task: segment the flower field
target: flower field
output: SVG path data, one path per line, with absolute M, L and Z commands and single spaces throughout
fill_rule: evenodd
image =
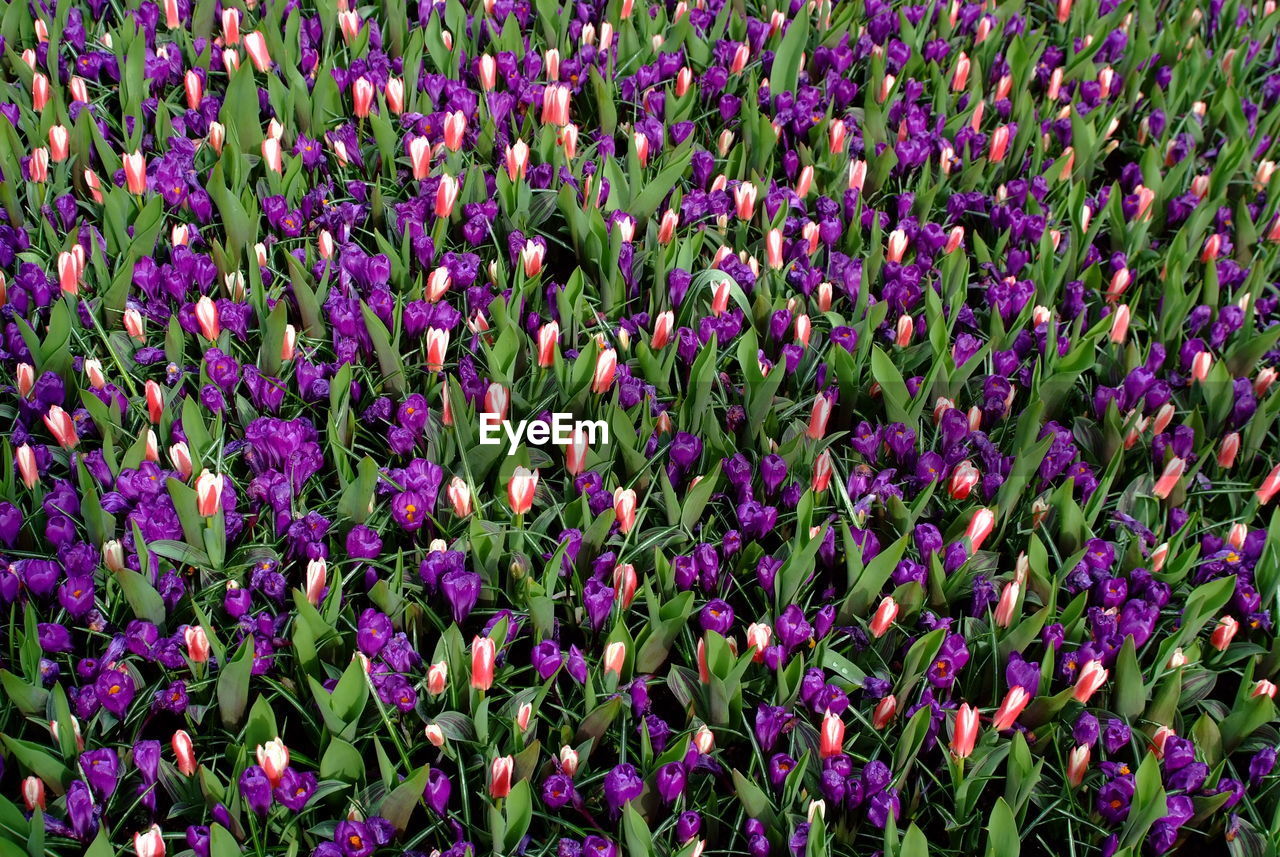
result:
M 1090 0 L 892 3 L 881 0 L 391 0 L 354 7 L 344 0 L 14 0 L 0 9 L 0 717 L 0 857 L 370 857 L 377 855 L 580 857 L 989 857 L 1280 854 L 1280 646 L 1273 621 L 1280 589 L 1280 15 L 1274 1 Z

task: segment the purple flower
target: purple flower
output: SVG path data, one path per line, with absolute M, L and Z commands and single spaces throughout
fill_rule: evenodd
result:
M 118 783 L 119 759 L 115 750 L 110 748 L 101 748 L 84 752 L 80 758 L 80 766 L 86 782 L 97 799 L 104 800 L 114 794 Z
M 544 781 L 542 789 L 542 797 L 549 809 L 557 810 L 576 800 L 577 796 L 572 778 L 562 772 L 555 772 Z
M 334 832 L 334 840 L 340 849 L 343 857 L 367 857 L 377 848 L 377 843 L 369 826 L 363 822 L 357 821 L 343 821 L 338 823 Z
M 316 790 L 317 782 L 315 774 L 308 772 L 300 773 L 290 766 L 285 771 L 274 791 L 274 798 L 281 804 L 293 812 L 300 812 L 306 805 Z
M 655 785 L 660 796 L 664 802 L 671 803 L 684 791 L 687 777 L 683 764 L 679 762 L 671 762 L 659 768 L 655 775 Z
M 134 681 L 130 673 L 122 669 L 104 670 L 95 681 L 95 690 L 98 699 L 106 710 L 118 718 L 123 719 L 136 694 Z
M 239 778 L 239 790 L 250 811 L 258 815 L 266 815 L 272 804 L 272 789 L 271 784 L 264 770 L 258 764 L 246 768 Z
M 605 775 L 604 782 L 604 792 L 606 800 L 614 814 L 628 801 L 638 797 L 643 790 L 644 782 L 634 766 L 628 763 L 623 763 L 616 766 Z

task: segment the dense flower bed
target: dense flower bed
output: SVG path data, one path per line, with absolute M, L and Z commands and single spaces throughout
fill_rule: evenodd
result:
M 551 855 L 562 857 L 902 855 L 1273 855 L 1280 840 L 1275 622 L 1280 570 L 1278 431 L 1280 24 L 1274 1 L 842 2 L 392 1 L 349 9 L 346 0 L 39 0 L 0 11 L 0 409 L 5 419 L 0 497 L 0 762 L 0 855 Z

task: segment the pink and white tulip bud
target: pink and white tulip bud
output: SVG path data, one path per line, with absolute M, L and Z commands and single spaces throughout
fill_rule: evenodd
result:
M 1087 773 L 1091 754 L 1091 750 L 1089 744 L 1080 744 L 1071 750 L 1068 757 L 1067 774 L 1067 781 L 1074 788 L 1078 788 L 1082 783 Z
M 870 622 L 869 629 L 874 638 L 880 638 L 891 628 L 898 615 L 900 609 L 898 604 L 892 596 L 885 596 L 879 604 Z
M 784 266 L 783 251 L 783 237 L 780 228 L 772 228 L 766 235 L 766 258 L 769 265 L 773 270 L 779 270 Z
M 516 719 L 516 724 L 520 732 L 527 731 L 529 726 L 532 714 L 532 704 L 524 701 L 518 709 Z
M 154 424 L 158 424 L 163 416 L 164 406 L 163 390 L 155 380 L 147 380 L 144 389 L 149 419 Z
M 538 275 L 543 267 L 546 251 L 545 245 L 532 239 L 528 239 L 520 251 L 519 255 L 523 271 L 526 277 L 532 278 Z
M 223 8 L 221 15 L 221 23 L 223 38 L 223 43 L 227 45 L 234 45 L 239 43 L 240 39 L 239 23 L 240 21 L 240 11 L 234 8 Z
M 845 735 L 845 725 L 839 716 L 827 709 L 822 721 L 820 733 L 820 743 L 819 747 L 820 757 L 824 759 L 843 754 L 843 747 Z
M 1073 689 L 1073 699 L 1086 705 L 1089 700 L 1102 686 L 1108 680 L 1109 672 L 1100 661 L 1095 659 L 1088 662 L 1081 670 Z
M 78 437 L 72 417 L 61 406 L 53 405 L 43 417 L 43 421 L 50 432 L 61 446 L 65 449 L 74 449 L 78 444 Z
M 536 469 L 531 471 L 521 466 L 517 466 L 508 483 L 508 501 L 513 513 L 519 515 L 526 513 L 531 509 L 536 491 L 539 475 Z
M 212 299 L 207 296 L 201 296 L 196 303 L 195 314 L 202 336 L 211 343 L 216 342 L 220 333 L 219 313 L 217 306 Z
M 125 562 L 122 544 L 117 540 L 114 539 L 103 542 L 102 549 L 104 565 L 110 570 L 114 572 L 119 571 L 125 567 Z
M 994 513 L 990 509 L 980 508 L 974 514 L 966 530 L 966 536 L 969 540 L 973 551 L 979 550 L 981 545 L 993 530 L 995 521 Z
M 278 784 L 289 764 L 290 758 L 289 750 L 281 738 L 277 737 L 256 747 L 255 754 L 257 762 L 273 785 Z
M 245 47 L 256 70 L 260 72 L 267 72 L 271 66 L 271 60 L 265 38 L 260 32 L 252 32 L 244 36 Z
M 815 461 L 812 475 L 811 488 L 815 494 L 822 494 L 827 488 L 833 475 L 830 450 L 824 450 Z
M 305 595 L 309 603 L 316 607 L 321 604 L 327 584 L 327 561 L 321 557 L 309 561 L 306 569 L 305 586 Z
M 170 462 L 181 477 L 183 481 L 188 481 L 193 471 L 193 465 L 188 445 L 183 441 L 178 441 L 169 448 L 168 455 Z
M 585 472 L 587 456 L 589 450 L 588 437 L 585 431 L 580 428 L 575 428 L 569 443 L 565 448 L 566 469 L 573 477 Z
M 95 358 L 91 358 L 84 361 L 83 368 L 86 375 L 92 388 L 96 390 L 101 390 L 105 388 L 107 383 L 102 367 L 101 361 Z M 19 391 L 22 392 L 21 375 L 22 364 L 19 367 Z
M 199 514 L 204 517 L 210 517 L 216 514 L 221 508 L 221 499 L 224 488 L 224 476 L 220 474 L 215 474 L 206 469 L 202 471 L 196 482 L 197 504 Z
M 496 799 L 504 798 L 510 793 L 512 776 L 514 768 L 514 762 L 511 755 L 495 758 L 490 764 L 489 789 L 490 796 Z
M 1280 465 L 1277 465 L 1265 478 L 1255 493 L 1261 505 L 1267 505 L 1277 492 L 1280 491 Z
M 614 567 L 612 584 L 616 594 L 615 598 L 624 610 L 629 609 L 637 590 L 638 584 L 638 579 L 634 564 L 620 564 Z
M 594 370 L 591 391 L 597 395 L 607 393 L 612 386 L 617 370 L 617 351 L 612 348 L 605 348 L 598 353 Z
M 568 86 L 553 84 L 544 88 L 541 120 L 544 125 L 564 126 L 569 123 L 570 115 L 570 90 Z
M 1173 457 L 1166 465 L 1161 475 L 1156 481 L 1152 494 L 1159 499 L 1166 499 L 1171 494 L 1185 470 L 1186 461 L 1178 457 Z
M 1116 308 L 1112 315 L 1112 320 L 1109 338 L 1112 343 L 1118 344 L 1122 344 L 1126 341 L 1128 329 L 1130 322 L 1131 313 L 1128 305 L 1124 304 Z
M 951 84 L 952 91 L 957 92 L 963 91 L 966 87 L 971 67 L 971 63 L 966 53 L 962 51 L 958 56 L 952 73 Z
M 1241 440 L 1239 432 L 1231 432 L 1224 437 L 1220 445 L 1217 453 L 1216 460 L 1219 466 L 1225 469 L 1232 469 L 1239 451 Z
M 69 154 L 69 133 L 66 127 L 62 125 L 52 125 L 48 133 L 50 158 L 53 162 L 60 163 L 66 160 Z
M 404 99 L 404 85 L 402 80 L 397 77 L 390 77 L 384 87 L 384 94 L 388 108 L 395 114 L 399 114 L 403 112 L 405 104 Z
M 515 144 L 506 148 L 505 153 L 506 168 L 509 179 L 513 182 L 523 180 L 527 173 L 529 158 L 529 146 L 522 140 L 517 140 Z
M 452 213 L 460 191 L 460 184 L 456 178 L 448 174 L 444 174 L 440 176 L 435 202 L 435 213 L 437 217 L 449 217 Z
M 998 163 L 1004 159 L 1010 139 L 1009 138 L 1009 126 L 1003 125 L 995 130 L 992 134 L 988 155 L 988 159 L 993 163 Z
M 914 332 L 914 321 L 911 315 L 903 313 L 899 318 L 896 326 L 895 343 L 898 347 L 907 347 L 911 343 Z
M 958 759 L 963 759 L 971 755 L 976 743 L 979 731 L 979 725 L 978 710 L 967 703 L 963 703 L 958 709 L 955 717 L 951 745 L 951 754 Z
M 208 661 L 210 652 L 210 644 L 206 631 L 200 626 L 188 626 L 183 633 L 189 659 L 195 663 L 204 663 Z
M 262 159 L 268 169 L 279 174 L 283 174 L 283 156 L 280 141 L 274 137 L 268 136 L 262 140 L 260 147 Z
M 558 347 L 560 329 L 558 323 L 553 320 L 541 326 L 539 330 L 537 344 L 537 364 L 543 368 L 553 367 Z
M 992 729 L 997 732 L 1002 732 L 1012 728 L 1016 722 L 1018 717 L 1031 701 L 1031 695 L 1021 686 L 1013 686 L 1008 692 L 993 718 Z
M 850 190 L 860 191 L 863 189 L 867 172 L 867 163 L 862 160 L 855 160 L 850 163 L 849 172 L 849 176 L 847 185 Z
M 447 664 L 442 661 L 431 665 L 428 671 L 428 690 L 431 695 L 437 696 L 443 693 L 447 686 L 448 672 Z
M 207 140 L 216 153 L 221 154 L 225 140 L 225 126 L 217 122 L 210 122 L 207 136 Z
M 489 690 L 493 685 L 496 651 L 494 641 L 488 637 L 475 636 L 472 643 L 471 687 L 477 690 L 484 691 Z
M 658 236 L 658 240 L 659 244 L 665 246 L 671 242 L 674 236 L 675 231 L 679 223 L 679 214 L 674 210 L 669 208 L 663 212 L 660 222 Z
M 23 362 L 18 364 L 16 371 L 16 383 L 18 391 L 21 397 L 25 399 L 31 398 L 35 382 L 35 372 L 34 368 L 31 364 Z
M 1239 631 L 1239 622 L 1230 615 L 1224 615 L 1219 621 L 1211 634 L 1210 643 L 1217 651 L 1225 651 Z
M 139 150 L 127 155 L 122 158 L 127 187 L 130 193 L 141 194 L 145 192 L 147 179 L 146 170 L 146 160 Z
M 32 102 L 33 110 L 38 113 L 43 111 L 50 98 L 50 85 L 48 77 L 42 73 L 38 72 L 33 75 L 32 84 Z
M 446 148 L 453 152 L 459 151 L 462 146 L 467 127 L 466 116 L 460 109 L 447 114 L 444 123 L 444 140 Z
M 1277 694 L 1277 685 L 1270 680 L 1262 679 L 1256 682 L 1250 694 L 1251 698 L 1264 697 L 1275 699 Z
M 1005 583 L 994 616 L 997 627 L 1007 628 L 1011 624 L 1017 608 L 1021 587 L 1017 580 Z
M 133 834 L 133 844 L 137 857 L 165 857 L 166 849 L 161 829 L 158 825 L 154 824 L 147 830 Z
M 637 494 L 633 489 L 626 489 L 619 487 L 614 490 L 613 497 L 613 507 L 621 533 L 625 535 L 634 527 L 636 518 Z
M 1278 374 L 1276 369 L 1272 367 L 1266 367 L 1258 372 L 1253 383 L 1253 389 L 1256 396 L 1261 397 L 1265 395 L 1274 383 Z
M 567 745 L 563 745 L 559 753 L 559 761 L 561 770 L 567 775 L 572 778 L 577 772 L 579 765 L 579 755 L 575 749 Z
M 430 175 L 431 153 L 430 141 L 425 137 L 415 137 L 409 142 L 408 151 L 412 167 L 412 173 L 414 180 L 421 180 L 426 178 Z M 442 176 L 442 181 L 449 176 L 447 176 Z
M 603 670 L 605 674 L 614 673 L 620 677 L 625 665 L 626 651 L 625 643 L 617 640 L 606 647 L 603 660 Z
M 340 29 L 342 35 L 345 43 L 349 45 L 358 37 L 362 22 L 358 12 L 349 9 L 339 13 L 338 17 Z
M 44 810 L 46 806 L 45 786 L 43 780 L 35 776 L 28 776 L 22 782 L 22 792 L 24 803 L 28 812 L 33 812 L 36 808 Z
M 354 114 L 359 118 L 365 118 L 370 115 L 374 93 L 373 84 L 366 78 L 361 76 L 352 85 L 352 97 Z
M 886 247 L 886 260 L 889 262 L 901 262 L 910 242 L 903 230 L 893 230 L 888 237 Z
M 882 698 L 877 704 L 873 712 L 872 726 L 877 730 L 881 730 L 888 726 L 895 717 L 897 708 L 897 701 L 895 695 L 889 694 Z
M 769 647 L 772 637 L 772 629 L 767 623 L 753 623 L 747 627 L 746 636 L 747 646 L 753 650 L 753 661 L 758 663 L 763 661 L 765 650 Z
M 1246 524 L 1237 522 L 1230 527 L 1227 539 L 1227 543 L 1234 549 L 1238 551 L 1242 549 L 1247 538 L 1249 530 Z
M 441 727 L 435 723 L 428 723 L 424 730 L 424 734 L 428 741 L 434 746 L 438 748 L 443 747 L 446 741 L 446 738 Z

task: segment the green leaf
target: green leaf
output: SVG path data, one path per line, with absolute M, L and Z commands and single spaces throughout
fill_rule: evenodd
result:
M 41 746 L 34 743 L 13 738 L 7 735 L 0 735 L 1 739 L 11 755 L 25 768 L 48 784 L 57 794 L 61 794 L 71 778 L 71 771 L 61 762 L 46 752 Z
M 393 347 L 388 329 L 367 304 L 362 302 L 361 307 L 365 324 L 373 343 L 382 375 L 382 382 L 388 390 L 396 394 L 403 394 L 405 387 L 405 374 L 398 349 Z
M 916 824 L 912 822 L 904 835 L 899 852 L 900 857 L 928 857 L 929 853 L 928 842 L 924 834 Z
M 986 857 L 1019 857 L 1021 843 L 1014 813 L 1003 798 L 998 798 L 989 817 Z
M 774 58 L 769 81 L 771 93 L 796 92 L 801 60 L 807 46 L 809 31 L 809 10 L 806 4 L 798 16 L 792 19 L 788 27 Z
M 245 640 L 236 654 L 223 668 L 218 678 L 216 691 L 221 719 L 225 726 L 232 727 L 240 722 L 246 706 L 253 664 L 254 642 L 251 634 Z
M 250 711 L 245 732 L 244 743 L 250 749 L 266 743 L 280 736 L 280 732 L 273 707 L 266 695 L 258 695 Z
M 504 842 L 506 853 L 513 853 L 529 828 L 533 813 L 531 791 L 528 780 L 522 779 L 513 785 L 506 800 L 505 811 L 506 820 Z
M 407 830 L 409 820 L 415 807 L 422 801 L 428 781 L 430 765 L 423 765 L 411 776 L 395 788 L 384 800 L 378 814 L 388 820 L 400 832 Z
M 365 770 L 363 756 L 354 746 L 338 737 L 333 737 L 320 761 L 319 770 L 321 779 L 335 779 L 354 784 L 363 778 Z
M 138 572 L 126 568 L 115 571 L 115 577 L 136 617 L 161 625 L 165 621 L 166 612 L 163 599 L 148 579 Z

